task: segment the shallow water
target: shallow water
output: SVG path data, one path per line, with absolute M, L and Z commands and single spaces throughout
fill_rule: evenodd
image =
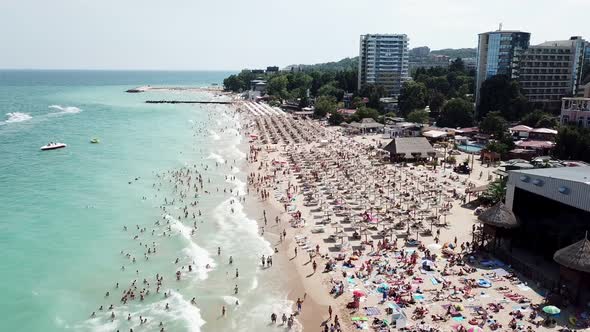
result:
M 0 248 L 0 289 L 4 331 L 125 331 L 139 328 L 139 315 L 149 320 L 139 330 L 158 330 L 160 320 L 168 331 L 276 330 L 266 325 L 271 312 L 288 312 L 291 306 L 280 280 L 272 279 L 259 266 L 260 255 L 272 253 L 270 245 L 259 236 L 256 221 L 246 215 L 236 196 L 245 193 L 245 143 L 238 134 L 239 120 L 227 106 L 144 104 L 146 99 L 195 99 L 212 98 L 211 94 L 179 92 L 124 93 L 126 89 L 146 84 L 199 86 L 221 81 L 229 73 L 213 72 L 122 72 L 2 71 L 0 75 Z M 212 193 L 197 198 L 202 217 L 182 219 L 182 208 L 194 199 L 181 203 L 167 172 L 184 167 L 198 169 L 206 180 L 205 189 Z M 161 294 L 147 296 L 145 301 L 131 301 L 124 305 L 119 302 L 123 288 L 137 278 L 140 289 L 144 278 L 149 280 L 153 295 L 156 273 L 165 276 Z M 68 143 L 68 148 L 47 152 L 38 150 L 50 140 Z M 158 253 L 144 260 L 145 245 L 156 242 Z M 174 273 L 190 263 L 194 268 L 192 272 L 183 269 L 182 281 L 174 281 Z M 227 318 L 220 318 L 222 304 L 228 308 Z M 161 209 L 165 198 L 176 202 Z M 136 258 L 136 264 L 122 254 L 121 250 Z M 114 303 L 114 310 L 97 310 L 102 304 L 105 308 Z M 196 235 L 191 236 L 193 222 L 197 223 Z M 100 138 L 100 144 L 90 144 L 89 139 Z M 239 279 L 233 278 L 236 266 L 241 274 Z M 238 283 L 240 294 L 234 295 L 233 288 Z M 228 265 L 229 254 L 234 257 L 234 265 Z M 164 298 L 163 291 L 170 291 L 170 297 Z M 222 254 L 217 256 L 217 247 L 222 247 Z M 135 225 L 147 230 L 141 234 Z M 196 306 L 189 303 L 195 296 Z M 89 318 L 94 310 L 97 318 Z M 118 281 L 122 288 L 113 288 Z M 160 219 L 161 227 L 153 224 Z M 111 311 L 117 318 L 111 321 Z M 106 290 L 112 294 L 105 299 Z

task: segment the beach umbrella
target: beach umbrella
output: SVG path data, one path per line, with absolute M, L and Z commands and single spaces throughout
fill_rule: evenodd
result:
M 428 249 L 432 251 L 437 251 L 441 249 L 442 247 L 442 246 L 436 243 L 432 243 L 427 246 Z
M 356 297 L 362 297 L 367 295 L 363 292 L 358 290 L 354 290 L 356 291 L 353 291 L 353 296 Z
M 548 314 L 553 315 L 559 314 L 561 310 L 558 307 L 550 305 L 551 306 L 547 306 L 543 307 L 542 311 Z

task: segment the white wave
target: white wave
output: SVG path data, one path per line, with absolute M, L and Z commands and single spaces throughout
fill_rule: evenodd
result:
M 207 159 L 212 159 L 221 164 L 225 163 L 225 159 L 220 155 L 212 152 L 208 155 Z
M 73 106 L 72 106 L 51 105 L 50 104 L 49 108 L 52 109 L 59 111 L 52 114 L 73 114 L 80 113 L 82 110 L 80 108 Z
M 159 322 L 172 322 L 176 325 L 184 325 L 182 331 L 200 332 L 202 327 L 206 322 L 202 317 L 200 313 L 200 309 L 188 301 L 179 293 L 173 290 L 169 290 L 170 296 L 160 301 L 149 304 L 141 303 L 142 304 L 117 305 L 114 310 L 109 310 L 97 313 L 97 317 L 88 319 L 77 326 L 74 326 L 75 330 L 87 330 L 95 332 L 110 332 L 118 330 L 138 329 L 140 326 L 145 329 L 155 331 L 159 330 Z M 141 325 L 136 317 L 141 316 L 148 322 Z M 110 317 L 111 312 L 115 312 L 116 318 L 113 322 Z M 126 318 L 129 313 L 134 318 L 128 322 Z M 166 309 L 166 304 L 169 304 L 169 309 Z
M 212 268 L 216 266 L 208 251 L 198 245 L 192 240 L 191 235 L 192 229 L 169 215 L 164 217 L 172 222 L 171 227 L 179 231 L 182 237 L 188 242 L 188 246 L 182 250 L 184 254 L 191 259 L 190 265 L 193 261 L 196 268 L 197 277 L 201 280 L 207 279 L 208 272 Z M 206 268 L 209 264 L 210 269 Z
M 252 283 L 250 289 L 250 290 L 254 290 L 258 288 L 258 278 L 255 276 L 252 281 Z
M 230 305 L 235 305 L 236 301 L 240 301 L 239 300 L 237 297 L 231 296 L 222 296 L 223 301 L 227 304 Z
M 26 113 L 16 112 L 5 113 L 8 117 L 8 119 L 3 123 L 15 123 L 27 121 L 31 119 L 33 117 Z
M 233 248 L 229 251 L 237 251 L 244 250 L 253 254 L 256 256 L 261 255 L 271 255 L 274 253 L 269 242 L 264 239 L 258 232 L 258 225 L 256 221 L 249 218 L 244 211 L 242 204 L 233 198 L 229 198 L 218 205 L 214 210 L 214 219 L 220 229 L 217 236 L 216 241 L 224 248 Z M 235 201 L 231 204 L 232 199 Z M 234 212 L 231 212 L 232 207 Z
M 218 133 L 212 130 L 209 130 L 209 134 L 210 133 L 212 138 L 214 139 L 212 140 L 220 140 L 221 138 Z
M 237 319 L 237 323 L 236 325 L 241 327 L 241 330 L 247 331 L 256 330 L 261 321 L 267 321 L 270 313 L 276 313 L 278 317 L 279 322 L 283 313 L 287 315 L 287 318 L 293 311 L 293 302 L 287 299 L 281 300 L 270 298 L 266 298 L 262 301 L 257 303 L 253 308 L 249 308 L 248 315 L 242 315 Z M 302 325 L 296 320 L 291 331 L 303 331 Z

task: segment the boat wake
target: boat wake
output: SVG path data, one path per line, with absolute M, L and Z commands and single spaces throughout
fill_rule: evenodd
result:
M 3 122 L 0 122 L 0 124 L 5 124 L 23 122 L 32 119 L 32 118 L 33 117 L 26 113 L 18 112 L 9 112 L 11 113 L 6 113 L 6 116 L 9 118 Z
M 79 107 L 72 106 L 51 105 L 47 108 L 52 109 L 58 111 L 50 114 L 76 114 L 81 112 L 82 111 Z

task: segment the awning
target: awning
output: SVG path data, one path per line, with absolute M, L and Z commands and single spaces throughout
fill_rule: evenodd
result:
M 468 188 L 464 191 L 467 193 L 472 193 L 483 192 L 487 190 L 488 188 L 488 184 L 484 185 L 471 188 Z

